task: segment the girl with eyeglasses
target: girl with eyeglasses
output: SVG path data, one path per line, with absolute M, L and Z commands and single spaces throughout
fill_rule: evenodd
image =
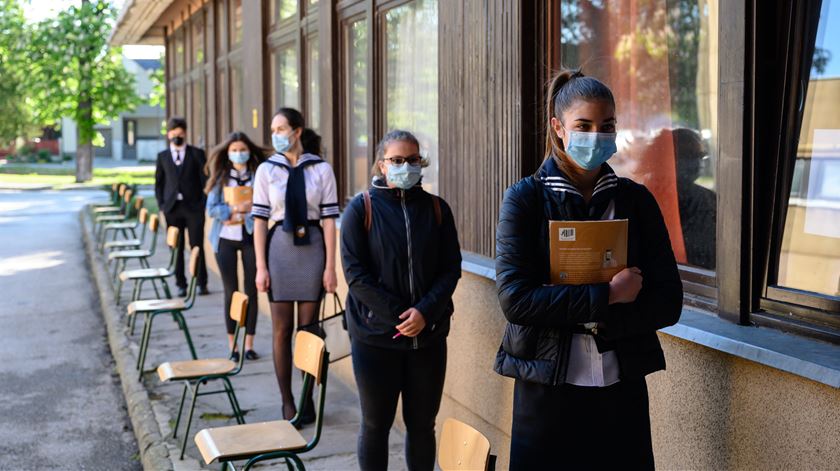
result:
M 418 138 L 406 131 L 391 131 L 383 138 L 377 148 L 371 188 L 353 199 L 345 210 L 342 221 L 341 246 L 343 267 L 349 290 L 346 306 L 347 321 L 352 343 L 352 361 L 362 409 L 362 421 L 358 444 L 358 459 L 361 470 L 388 470 L 388 438 L 400 396 L 406 431 L 406 460 L 411 470 L 433 470 L 435 457 L 435 420 L 440 404 L 446 368 L 446 340 L 453 311 L 452 295 L 461 275 L 460 247 L 452 213 L 444 200 L 423 190 L 421 179 L 422 168 L 428 164 L 421 156 Z

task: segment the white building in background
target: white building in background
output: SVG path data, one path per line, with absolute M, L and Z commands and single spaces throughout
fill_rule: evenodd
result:
M 159 106 L 154 106 L 144 103 L 132 111 L 123 113 L 108 124 L 95 126 L 98 134 L 95 145 L 95 156 L 124 160 L 154 161 L 158 152 L 166 147 L 166 141 L 161 131 L 166 112 Z M 145 100 L 149 97 L 154 85 L 150 75 L 162 66 L 159 59 L 142 59 L 128 58 L 123 56 L 124 67 L 135 76 L 137 94 Z M 59 147 L 61 154 L 75 156 L 77 147 L 77 129 L 76 122 L 69 118 L 61 118 L 61 135 Z

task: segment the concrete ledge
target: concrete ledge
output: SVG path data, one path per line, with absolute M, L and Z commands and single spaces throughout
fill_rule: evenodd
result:
M 154 414 L 148 392 L 142 383 L 138 381 L 135 368 L 136 358 L 123 331 L 122 317 L 116 304 L 110 281 L 109 275 L 105 269 L 104 260 L 96 249 L 90 220 L 86 208 L 79 213 L 88 266 L 98 294 L 102 313 L 106 326 L 109 345 L 118 371 L 130 419 L 138 444 L 141 463 L 146 470 L 158 470 L 165 471 L 174 469 L 169 453 Z

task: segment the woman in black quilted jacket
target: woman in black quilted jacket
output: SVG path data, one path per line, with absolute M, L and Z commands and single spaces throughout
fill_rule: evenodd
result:
M 538 172 L 507 188 L 500 212 L 496 238 L 497 288 L 501 306 L 508 322 L 494 368 L 498 373 L 515 379 L 510 470 L 577 469 L 654 469 L 645 375 L 665 368 L 665 359 L 655 330 L 677 323 L 682 307 L 682 288 L 667 230 L 655 199 L 645 187 L 625 178 L 618 178 L 606 162 L 616 151 L 615 99 L 606 85 L 577 71 L 565 70 L 554 77 L 548 94 L 546 158 Z M 548 223 L 552 220 L 599 220 L 629 219 L 627 266 L 607 283 L 576 285 L 550 285 Z

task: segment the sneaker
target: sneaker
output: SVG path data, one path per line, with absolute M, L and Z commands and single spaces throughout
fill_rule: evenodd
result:
M 253 350 L 246 350 L 245 355 L 245 359 L 250 360 L 257 360 L 261 357 Z
M 238 363 L 240 359 L 240 355 L 238 351 L 235 351 L 231 353 L 230 358 L 233 362 Z

